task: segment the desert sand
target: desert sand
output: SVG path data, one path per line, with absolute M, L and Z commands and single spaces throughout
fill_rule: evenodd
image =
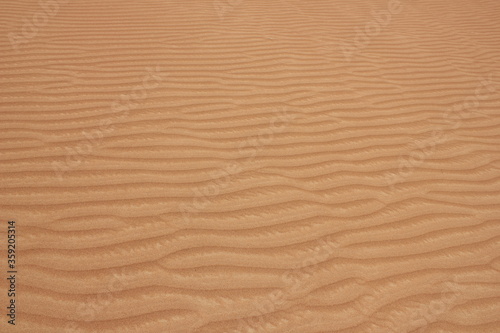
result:
M 361 1 L 339 0 L 175 0 L 2 0 L 0 38 L 0 156 L 1 332 L 52 333 L 261 333 L 411 333 L 500 333 L 500 2 L 496 0 L 367 0 Z M 15 251 L 8 252 L 8 236 L 15 234 Z M 15 310 L 6 309 L 14 299 Z

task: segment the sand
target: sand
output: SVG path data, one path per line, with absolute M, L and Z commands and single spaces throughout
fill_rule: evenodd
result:
M 156 332 L 239 333 L 414 332 L 445 333 L 500 332 L 500 1 L 364 0 L 230 0 L 204 1 L 142 0 L 5 0 L 1 1 L 0 124 L 1 317 L 0 332 L 59 333 L 141 333 Z M 7 273 L 7 236 L 16 234 L 15 273 Z M 14 327 L 8 315 L 11 298 L 16 303 Z M 15 231 L 8 233 L 8 221 L 15 221 Z M 16 295 L 8 296 L 9 284 L 14 284 Z

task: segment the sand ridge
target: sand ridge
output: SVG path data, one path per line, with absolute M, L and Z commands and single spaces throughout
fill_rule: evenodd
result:
M 3 317 L 0 332 L 81 333 L 100 332 L 269 333 L 499 332 L 500 284 L 500 151 L 500 3 L 493 1 L 372 0 L 368 1 L 287 0 L 129 1 L 6 0 L 1 3 L 0 76 L 0 197 L 2 253 L 6 253 L 7 220 L 16 220 L 18 237 L 17 326 L 12 328 Z M 7 305 L 7 280 L 2 277 L 0 302 Z

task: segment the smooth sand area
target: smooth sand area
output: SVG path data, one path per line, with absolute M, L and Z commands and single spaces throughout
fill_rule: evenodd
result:
M 98 0 L 1 0 L 0 5 L 0 303 L 1 313 L 0 332 L 47 333 L 474 333 L 500 333 L 500 2 L 496 0 Z M 16 221 L 15 280 L 8 280 L 8 220 Z M 10 299 L 15 299 L 15 326 L 8 323 Z M 11 283 L 15 284 L 15 297 L 7 295 Z

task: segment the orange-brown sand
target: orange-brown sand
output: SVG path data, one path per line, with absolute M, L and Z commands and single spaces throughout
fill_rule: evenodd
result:
M 306 0 L 141 0 L 1 0 L 0 5 L 0 236 L 1 240 L 0 283 L 1 332 L 52 333 L 328 333 L 450 333 L 500 333 L 500 2 L 496 0 Z

